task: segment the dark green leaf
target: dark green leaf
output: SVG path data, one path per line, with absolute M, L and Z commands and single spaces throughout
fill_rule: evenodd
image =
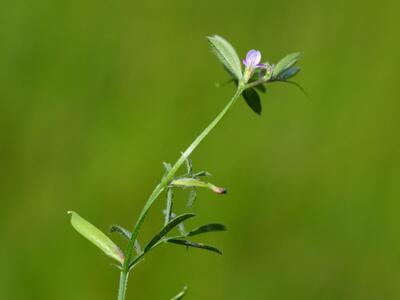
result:
M 242 95 L 244 98 L 249 107 L 256 113 L 260 115 L 262 111 L 262 107 L 259 95 L 258 94 L 254 89 L 250 88 L 245 90 L 244 90 Z
M 226 227 L 222 224 L 214 223 L 210 223 L 212 224 L 207 224 L 199 227 L 190 231 L 187 235 L 188 236 L 193 236 L 205 233 L 217 231 L 225 231 L 226 229 Z
M 236 79 L 241 79 L 242 77 L 241 63 L 239 58 L 235 50 L 231 44 L 227 41 L 218 35 L 212 36 L 207 38 L 210 44 L 212 50 L 228 72 Z
M 278 79 L 281 80 L 286 80 L 296 75 L 300 70 L 300 68 L 295 66 L 290 68 L 289 68 L 285 70 L 278 75 Z
M 158 234 L 154 236 L 154 238 L 149 242 L 145 248 L 144 252 L 147 252 L 170 231 L 178 225 L 186 220 L 195 216 L 194 214 L 183 214 L 179 216 L 178 216 L 170 221 L 169 223 L 164 226 Z
M 117 224 L 110 226 L 110 233 L 114 233 L 115 232 L 120 234 L 125 238 L 128 240 L 130 240 L 132 235 L 130 231 L 126 229 L 119 225 L 115 225 Z
M 273 70 L 272 76 L 274 77 L 278 77 L 283 71 L 291 67 L 295 64 L 296 64 L 299 59 L 301 58 L 302 54 L 301 52 L 295 52 L 297 53 L 293 53 L 286 56 L 277 63 Z
M 266 91 L 266 89 L 265 85 L 261 84 L 257 84 L 259 85 L 254 86 L 254 88 L 263 93 L 267 92 Z
M 171 239 L 167 239 L 167 242 L 185 246 L 188 247 L 192 247 L 206 250 L 214 252 L 219 254 L 222 255 L 222 252 L 218 249 L 212 246 L 207 245 L 199 243 L 192 242 L 184 239 L 176 238 L 169 238 Z

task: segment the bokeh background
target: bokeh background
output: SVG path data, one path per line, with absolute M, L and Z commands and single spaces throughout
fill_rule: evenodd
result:
M 161 161 L 174 162 L 179 154 L 222 108 L 233 93 L 233 86 L 216 88 L 214 83 L 226 80 L 228 76 L 208 49 L 204 36 L 217 33 L 227 38 L 243 56 L 249 48 L 261 49 L 265 59 L 274 62 L 292 51 L 304 51 L 303 70 L 296 79 L 311 94 L 308 100 L 293 85 L 273 84 L 263 98 L 263 116 L 256 116 L 241 100 L 192 156 L 195 168 L 211 171 L 214 182 L 228 188 L 229 193 L 223 197 L 202 190 L 194 210 L 199 216 L 189 226 L 210 222 L 224 222 L 230 231 L 203 236 L 200 240 L 220 247 L 225 252 L 222 257 L 195 249 L 187 252 L 183 247 L 168 245 L 153 252 L 129 279 L 128 299 L 169 299 L 185 285 L 189 287 L 187 299 L 333 299 L 400 299 L 400 239 L 399 80 L 400 55 L 398 5 L 396 1 L 234 1 L 102 1 L 86 0 L 52 1 L 2 0 L 0 4 L 0 235 L 0 299 L 70 299 L 116 299 L 118 270 L 110 265 L 111 261 L 72 229 L 65 211 L 73 209 L 105 231 L 113 222 L 131 228 L 145 200 L 163 172 Z M 161 227 L 163 199 L 151 211 L 140 237 L 144 243 Z M 182 209 L 186 194 L 182 192 L 177 195 L 177 205 Z M 115 236 L 116 241 L 124 248 L 124 240 Z

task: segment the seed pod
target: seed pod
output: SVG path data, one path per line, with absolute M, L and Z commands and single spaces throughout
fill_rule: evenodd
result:
M 122 264 L 124 263 L 124 254 L 116 244 L 107 236 L 96 227 L 81 217 L 76 213 L 72 211 L 68 211 L 68 214 L 71 214 L 71 223 L 74 228 L 83 236 L 99 248 L 108 256 L 116 260 Z
M 224 194 L 226 193 L 226 189 L 214 185 L 210 183 L 206 182 L 193 178 L 176 178 L 178 179 L 174 179 L 171 183 L 171 186 L 176 187 L 183 187 L 181 188 L 190 187 L 194 187 L 207 188 L 218 194 Z

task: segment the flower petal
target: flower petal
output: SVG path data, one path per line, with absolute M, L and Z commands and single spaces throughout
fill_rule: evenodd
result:
M 246 58 L 243 62 L 247 67 L 251 68 L 255 68 L 260 63 L 261 59 L 261 55 L 260 51 L 252 49 L 247 52 Z
M 253 57 L 257 55 L 257 50 L 252 49 L 248 51 L 246 57 L 247 60 L 253 60 Z
M 255 66 L 260 63 L 261 59 L 261 55 L 260 51 L 256 51 L 253 57 L 253 62 L 254 66 Z

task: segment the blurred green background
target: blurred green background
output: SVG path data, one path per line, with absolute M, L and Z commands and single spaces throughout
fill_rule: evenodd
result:
M 243 57 L 250 48 L 260 49 L 265 59 L 274 62 L 292 51 L 304 51 L 303 70 L 296 79 L 309 91 L 311 99 L 306 99 L 293 85 L 273 84 L 263 98 L 264 111 L 261 117 L 253 114 L 242 100 L 192 156 L 195 168 L 207 170 L 214 174 L 212 181 L 228 188 L 229 192 L 224 198 L 202 190 L 194 210 L 199 215 L 190 225 L 218 221 L 226 224 L 230 231 L 203 236 L 201 240 L 224 249 L 222 257 L 207 252 L 170 245 L 154 251 L 129 279 L 128 299 L 169 299 L 185 285 L 189 287 L 188 299 L 352 299 L 400 299 L 400 208 L 399 111 L 398 72 L 400 65 L 398 2 L 332 1 L 103 1 L 85 0 L 53 1 L 2 0 L 0 4 L 0 186 L 1 192 L 0 299 L 116 299 L 118 272 L 106 257 L 71 228 L 65 211 L 73 209 L 105 231 L 113 222 L 131 228 L 149 194 L 163 173 L 161 161 L 175 161 L 179 154 L 222 108 L 233 93 L 233 87 L 215 88 L 215 83 L 227 80 L 227 75 L 210 52 L 204 36 L 215 33 L 225 36 Z M 141 234 L 142 241 L 149 239 L 161 226 L 163 199 L 154 206 Z M 177 202 L 182 207 L 186 197 L 184 192 L 177 194 Z M 114 237 L 123 246 L 124 240 Z

